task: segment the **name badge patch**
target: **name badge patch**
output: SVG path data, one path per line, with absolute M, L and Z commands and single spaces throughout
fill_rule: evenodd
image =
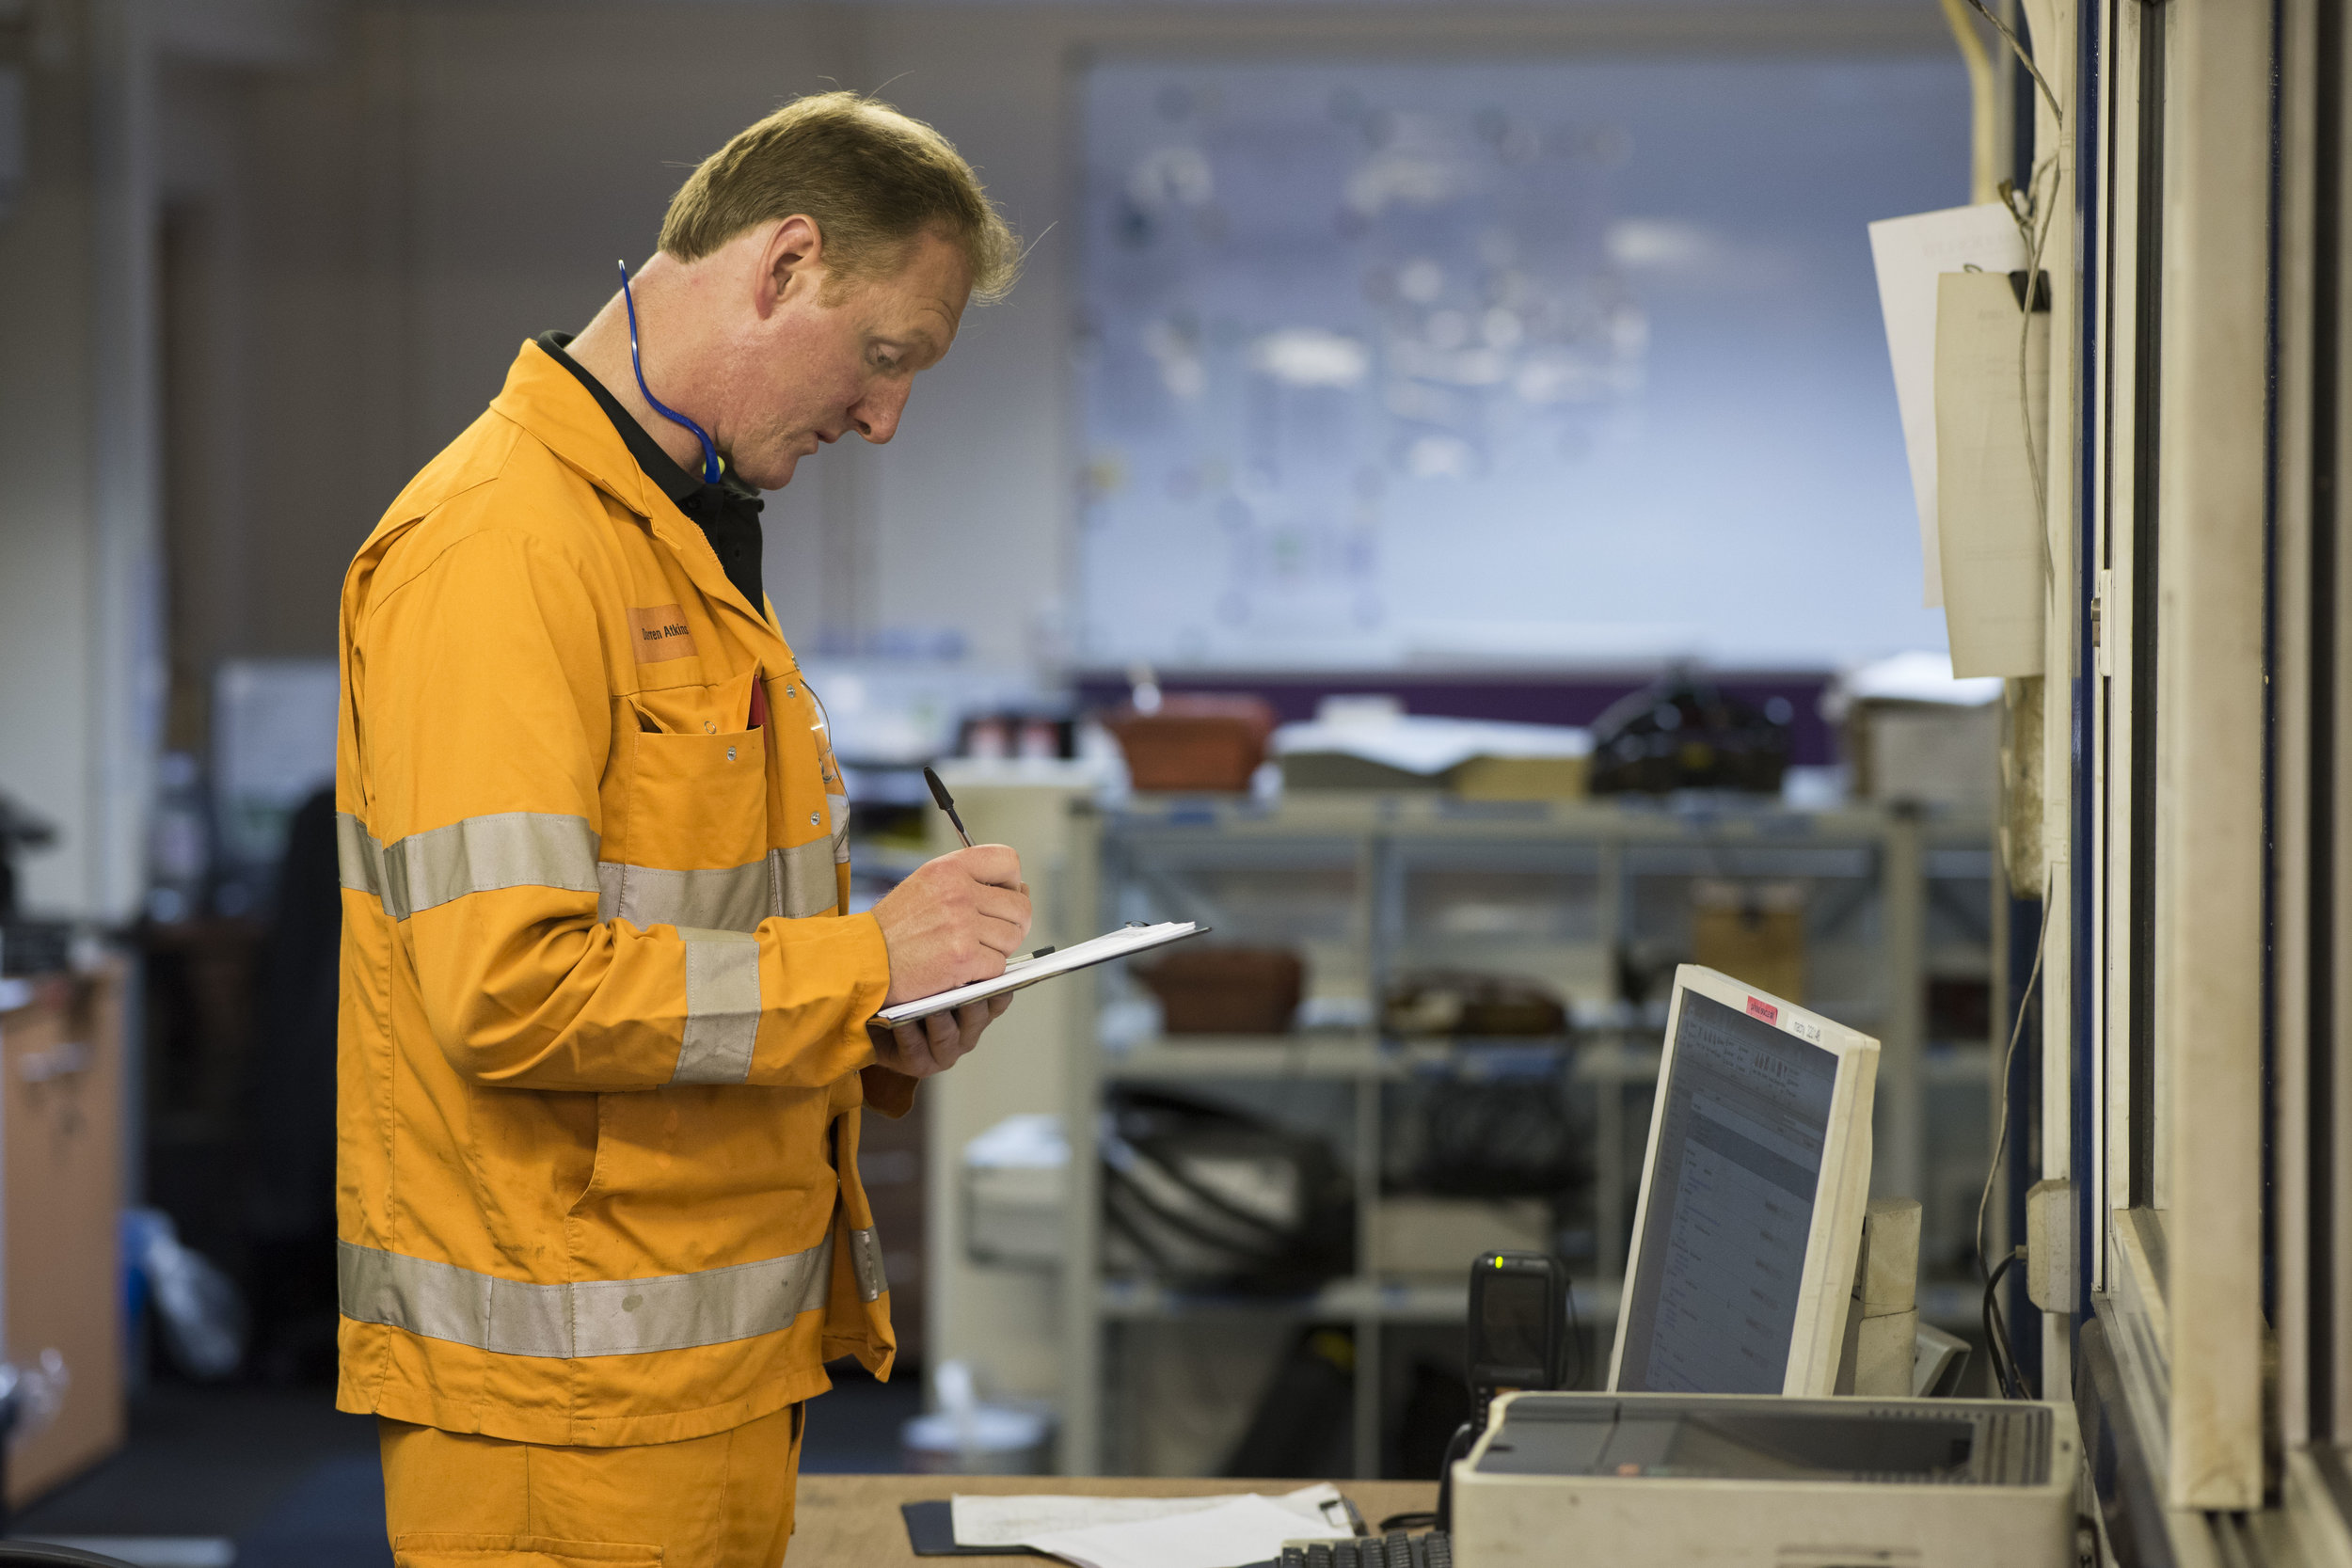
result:
M 630 608 L 628 612 L 633 634 L 636 662 L 648 663 L 698 656 L 698 651 L 680 605 L 670 604 L 645 608 Z

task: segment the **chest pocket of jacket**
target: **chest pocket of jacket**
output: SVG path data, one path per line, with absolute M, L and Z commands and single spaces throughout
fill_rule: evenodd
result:
M 627 814 L 627 860 L 631 865 L 670 870 L 726 869 L 762 861 L 768 843 L 767 736 L 748 727 L 753 673 L 715 685 L 641 693 L 626 700 L 636 723 Z

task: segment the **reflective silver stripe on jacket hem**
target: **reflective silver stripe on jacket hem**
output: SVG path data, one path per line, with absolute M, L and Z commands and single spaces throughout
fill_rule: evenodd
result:
M 470 817 L 381 846 L 352 815 L 338 813 L 338 859 L 342 886 L 378 897 L 388 915 L 396 922 L 473 893 L 522 886 L 542 886 L 569 892 L 596 893 L 597 836 L 584 818 L 570 815 L 514 812 Z
M 876 1227 L 850 1230 L 850 1259 L 861 1298 L 869 1303 L 879 1298 L 888 1288 Z
M 759 861 L 728 868 L 675 870 L 614 862 L 601 862 L 596 868 L 599 888 L 598 920 L 624 919 L 642 928 L 661 925 L 751 932 L 770 914 L 800 919 L 834 911 L 838 905 L 834 845 L 829 839 L 771 851 Z
M 829 1234 L 818 1246 L 786 1257 L 719 1269 L 643 1279 L 537 1285 L 507 1280 L 448 1264 L 339 1242 L 339 1299 L 342 1316 L 499 1354 L 556 1358 L 644 1354 L 731 1342 L 783 1330 L 803 1313 L 825 1307 L 829 1292 L 833 1242 Z
M 757 936 L 743 932 L 680 927 L 678 933 L 685 946 L 686 1018 L 674 1083 L 740 1084 L 747 1080 L 753 1059 L 760 1011 L 759 947 Z

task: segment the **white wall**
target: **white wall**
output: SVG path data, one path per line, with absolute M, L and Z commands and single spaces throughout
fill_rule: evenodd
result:
M 93 193 L 90 180 L 87 58 L 77 47 L 72 57 L 28 72 L 28 177 L 20 206 L 0 224 L 0 791 L 61 827 L 62 847 L 25 858 L 24 895 L 36 908 L 84 908 L 90 902 L 95 868 L 87 847 L 95 837 L 90 801 L 95 642 L 90 615 L 95 564 L 90 342 Z

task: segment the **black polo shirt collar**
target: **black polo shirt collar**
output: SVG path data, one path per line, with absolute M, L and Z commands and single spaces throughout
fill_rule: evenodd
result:
M 758 516 L 765 503 L 759 492 L 727 469 L 717 483 L 707 483 L 674 460 L 598 379 L 585 371 L 566 352 L 574 335 L 550 331 L 540 334 L 533 341 L 583 385 L 610 419 L 632 456 L 660 490 L 704 531 L 728 578 L 754 610 L 765 616 L 765 601 L 761 585 L 762 531 Z

